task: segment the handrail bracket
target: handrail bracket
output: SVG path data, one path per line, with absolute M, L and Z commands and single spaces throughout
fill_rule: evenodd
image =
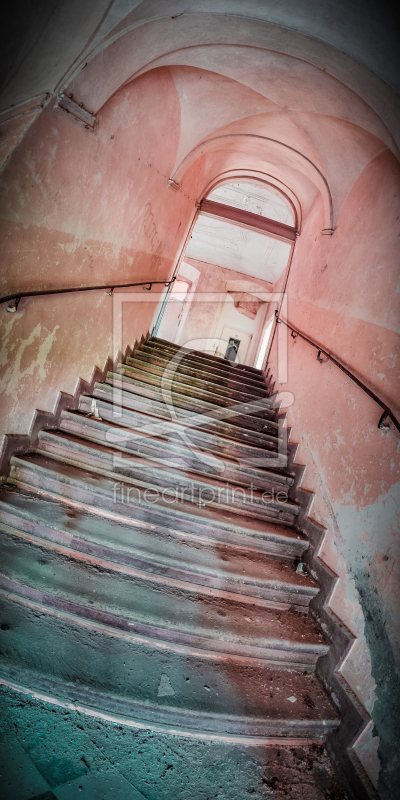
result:
M 302 332 L 295 328 L 287 321 L 279 317 L 278 310 L 275 310 L 276 323 L 282 323 L 291 331 L 291 335 L 294 339 L 297 335 L 317 350 L 317 360 L 321 363 L 325 362 L 321 355 L 334 364 L 382 408 L 383 412 L 378 423 L 378 428 L 381 430 L 390 431 L 390 425 L 384 423 L 387 418 L 391 421 L 396 429 L 400 432 L 400 422 L 389 407 L 370 389 L 343 364 L 328 351 L 322 348 L 319 344 L 303 334 Z
M 21 297 L 16 297 L 10 304 L 7 308 L 7 312 L 14 313 L 17 311 L 19 303 L 21 299 Z
M 387 419 L 388 415 L 389 414 L 385 411 L 384 411 L 381 416 L 378 423 L 378 428 L 381 430 L 389 430 L 390 425 L 385 424 L 385 420 Z

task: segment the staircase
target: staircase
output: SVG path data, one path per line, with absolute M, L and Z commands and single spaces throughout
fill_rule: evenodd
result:
M 7 685 L 35 692 L 40 696 L 136 726 L 228 742 L 267 743 L 277 739 L 283 743 L 321 742 L 340 720 L 314 674 L 317 659 L 329 649 L 308 613 L 308 605 L 319 591 L 312 578 L 298 567 L 309 542 L 295 526 L 299 508 L 290 498 L 291 482 L 275 410 L 260 371 L 195 352 L 182 352 L 177 346 L 153 337 L 103 382 L 96 384 L 92 396 L 81 396 L 78 411 L 63 411 L 59 429 L 41 431 L 35 451 L 12 457 L 9 479 L 0 492 L 2 559 L 0 582 L 1 616 L 1 680 Z

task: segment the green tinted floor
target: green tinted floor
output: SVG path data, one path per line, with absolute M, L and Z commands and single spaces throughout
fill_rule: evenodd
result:
M 331 765 L 322 747 L 315 745 L 304 747 L 240 747 L 134 730 L 40 702 L 3 688 L 0 692 L 1 742 L 0 794 L 3 800 L 127 800 L 262 800 L 266 798 L 298 800 L 345 800 L 346 796 L 333 774 Z

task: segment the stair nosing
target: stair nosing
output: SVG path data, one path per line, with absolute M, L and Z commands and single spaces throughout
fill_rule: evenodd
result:
M 186 384 L 185 377 L 190 384 L 190 380 L 198 381 L 211 384 L 214 388 L 222 394 L 247 394 L 255 399 L 258 397 L 267 400 L 269 397 L 266 386 L 260 384 L 258 392 L 257 387 L 251 387 L 244 383 L 236 382 L 232 380 L 231 382 L 237 384 L 234 386 L 227 386 L 221 383 L 222 375 L 209 372 L 207 377 L 203 377 L 206 370 L 197 370 L 191 367 L 182 367 L 181 369 L 179 364 L 176 368 L 158 364 L 137 358 L 136 354 L 133 356 L 127 357 L 125 362 L 120 362 L 117 366 L 124 366 L 157 375 L 161 372 L 162 377 L 166 373 L 171 373 L 176 376 L 177 381 L 183 380 Z M 194 375 L 186 374 L 189 369 L 199 374 Z M 152 369 L 157 371 L 152 373 Z M 254 388 L 254 393 L 250 389 Z M 272 399 L 270 404 L 273 405 Z M 242 385 L 242 389 L 238 388 Z
M 255 604 L 268 608 L 274 600 L 254 594 L 241 594 L 244 587 L 270 591 L 285 592 L 296 595 L 296 600 L 302 598 L 310 600 L 320 591 L 317 586 L 303 586 L 287 582 L 243 576 L 238 573 L 224 574 L 223 579 L 228 587 L 222 588 L 194 582 L 197 577 L 221 580 L 221 576 L 212 573 L 212 569 L 199 569 L 180 567 L 173 567 L 172 558 L 152 558 L 132 549 L 132 554 L 128 551 L 113 549 L 108 545 L 100 545 L 93 541 L 61 531 L 57 528 L 47 528 L 58 534 L 57 538 L 45 537 L 18 529 L 8 522 L 0 521 L 0 529 L 9 535 L 31 543 L 35 546 L 51 550 L 72 559 L 97 565 L 101 570 L 111 571 L 152 583 L 164 584 L 190 592 L 197 592 L 245 604 Z M 186 574 L 189 578 L 165 575 L 161 573 L 147 571 L 145 566 L 154 564 Z M 296 603 L 281 599 L 278 604 L 288 606 Z M 87 552 L 95 549 L 109 551 L 108 560 L 105 553 Z M 142 566 L 123 562 L 123 555 L 127 560 L 140 562 Z M 120 560 L 112 559 L 113 554 L 118 555 Z M 77 548 L 78 541 L 86 547 Z M 30 516 L 31 525 L 36 521 Z M 27 516 L 21 516 L 24 520 Z M 229 584 L 233 584 L 229 590 Z
M 82 510 L 90 516 L 114 520 L 116 524 L 130 529 L 133 525 L 144 530 L 148 529 L 172 537 L 191 541 L 202 546 L 211 547 L 219 544 L 237 550 L 244 550 L 264 556 L 269 555 L 280 559 L 285 557 L 281 554 L 276 556 L 259 547 L 260 543 L 266 542 L 284 546 L 284 544 L 299 550 L 298 555 L 289 556 L 287 560 L 296 560 L 309 546 L 308 540 L 300 538 L 293 528 L 288 529 L 294 534 L 286 537 L 276 532 L 257 532 L 253 534 L 247 529 L 241 528 L 239 533 L 234 535 L 240 536 L 245 545 L 239 544 L 228 540 L 212 538 L 198 535 L 188 531 L 181 531 L 177 528 L 148 522 L 144 520 L 138 520 L 104 508 L 99 512 L 97 507 L 73 500 L 46 490 L 41 491 L 32 487 L 28 496 L 20 492 L 15 493 L 30 500 L 40 500 L 37 496 L 38 492 L 54 499 L 47 501 L 57 505 L 66 506 Z M 16 485 L 26 486 L 24 482 L 18 481 Z M 220 525 L 221 531 L 229 529 Z
M 0 594 L 10 601 L 32 608 L 41 613 L 58 618 L 66 618 L 73 617 L 76 624 L 130 641 L 142 641 L 157 649 L 168 649 L 180 652 L 189 652 L 194 655 L 193 649 L 210 654 L 215 658 L 223 659 L 227 657 L 239 658 L 247 663 L 278 663 L 286 658 L 288 665 L 292 663 L 288 657 L 292 655 L 297 657 L 292 660 L 296 663 L 312 666 L 318 657 L 328 653 L 330 647 L 326 644 L 316 644 L 294 643 L 288 640 L 265 637 L 263 645 L 247 644 L 224 641 L 209 633 L 198 633 L 182 630 L 177 627 L 153 624 L 130 619 L 124 616 L 94 608 L 57 595 L 42 591 L 10 579 L 0 574 Z M 272 659 L 272 653 L 277 653 L 282 659 Z M 222 645 L 215 650 L 209 645 Z M 267 659 L 262 653 L 268 654 Z
M 112 414 L 113 407 L 112 403 L 105 399 L 85 395 L 80 398 L 79 405 L 76 409 L 63 409 L 61 416 L 61 420 L 65 418 L 84 420 L 110 426 L 122 431 L 129 431 L 129 436 L 138 438 L 147 435 L 151 438 L 157 439 L 161 442 L 165 441 L 180 446 L 178 437 L 171 440 L 167 438 L 169 434 L 188 435 L 194 437 L 192 444 L 193 448 L 208 450 L 212 453 L 217 453 L 222 457 L 233 461 L 239 458 L 248 460 L 255 459 L 280 460 L 280 465 L 270 469 L 285 468 L 287 464 L 287 457 L 274 450 L 263 448 L 257 445 L 227 438 L 222 434 L 205 431 L 200 427 L 196 428 L 177 420 L 172 420 L 142 411 L 125 408 L 124 411 L 129 413 L 116 418 Z M 134 418 L 130 419 L 130 415 L 140 417 L 144 423 L 141 427 Z M 218 452 L 224 449 L 237 452 L 230 455 Z M 98 416 L 93 414 L 92 407 L 93 399 L 96 403 L 96 411 Z
M 250 389 L 265 391 L 268 397 L 268 389 L 264 380 L 256 380 L 246 375 L 242 372 L 235 371 L 232 375 L 217 365 L 208 364 L 192 360 L 194 361 L 183 361 L 179 365 L 184 370 L 189 370 L 201 374 L 209 370 L 213 371 L 210 374 L 216 379 L 221 378 L 226 381 L 231 381 L 239 385 L 246 386 Z M 152 352 L 141 347 L 140 346 L 131 356 L 127 357 L 126 361 L 137 360 L 144 364 L 153 363 L 151 359 L 159 360 L 161 364 L 155 364 L 155 366 L 161 367 L 166 363 L 170 363 L 172 359 L 166 353 L 158 352 Z
M 142 480 L 138 477 L 132 477 L 126 474 L 122 463 L 119 471 L 113 471 L 106 469 L 100 464 L 96 465 L 83 462 L 83 445 L 80 451 L 79 446 L 70 449 L 71 457 L 48 450 L 39 446 L 36 448 L 35 452 L 43 456 L 68 465 L 73 465 L 85 471 L 96 474 L 100 474 L 111 479 L 119 478 L 126 484 L 137 487 L 141 491 L 145 492 L 147 490 L 160 492 L 159 485 L 155 482 L 146 481 Z M 218 502 L 218 507 L 222 510 L 230 511 L 236 514 L 235 510 L 250 518 L 264 518 L 264 511 L 266 516 L 272 511 L 289 516 L 296 517 L 300 512 L 300 507 L 292 502 L 287 505 L 274 500 L 266 502 L 263 507 L 260 500 L 259 504 L 254 502 L 252 497 L 252 504 L 240 503 L 240 497 L 238 502 L 234 505 L 224 502 Z M 213 488 L 213 486 L 199 480 L 195 477 L 190 481 L 204 487 L 204 489 Z M 214 499 L 209 502 L 202 504 L 208 506 L 210 509 L 215 508 L 216 500 Z M 81 459 L 72 457 L 74 454 L 78 455 L 82 453 Z M 193 500 L 193 505 L 199 505 L 198 500 Z M 165 491 L 170 487 L 166 486 L 161 491 Z M 238 486 L 237 489 L 242 489 L 242 486 Z M 56 444 L 52 447 L 62 446 Z M 255 490 L 261 494 L 261 490 Z M 97 460 L 101 461 L 100 456 Z M 139 463 L 136 468 L 140 467 Z M 264 489 L 264 493 L 268 491 Z
M 243 438 L 259 436 L 265 439 L 265 443 L 277 446 L 282 442 L 282 436 L 271 434 L 244 427 L 204 412 L 198 412 L 182 406 L 177 406 L 181 414 L 176 416 L 175 423 L 189 427 L 194 430 L 202 430 L 202 421 L 207 425 L 219 425 L 228 426 L 234 430 L 229 431 L 230 435 L 219 432 L 215 434 L 233 442 L 241 441 L 240 434 Z M 166 408 L 165 404 L 159 394 L 151 387 L 141 387 L 132 383 L 123 384 L 122 376 L 116 376 L 116 381 L 112 378 L 106 378 L 105 383 L 96 383 L 93 392 L 94 399 L 102 399 L 106 402 L 103 398 L 96 398 L 96 393 L 103 393 L 108 396 L 107 389 L 117 389 L 121 394 L 119 408 L 133 411 L 132 407 L 123 403 L 136 397 L 145 403 L 158 403 Z M 200 424 L 190 426 L 187 421 L 193 422 L 189 415 L 193 415 Z M 147 416 L 158 418 L 156 413 L 146 411 Z M 113 400 L 111 405 L 115 405 Z M 249 446 L 249 442 L 244 442 Z
M 208 397 L 214 398 L 213 405 L 222 408 L 229 407 L 228 403 L 255 403 L 268 398 L 264 397 L 253 397 L 243 393 L 236 392 L 236 395 L 242 395 L 242 397 L 238 396 L 227 396 L 209 389 L 197 386 L 192 386 L 188 383 L 176 377 L 171 378 L 157 375 L 149 371 L 132 368 L 125 364 L 119 363 L 114 374 L 156 387 L 160 384 L 177 394 L 190 397 L 195 400 L 199 400 L 204 399 L 205 402 L 212 402 L 212 400 L 207 400 Z M 276 410 L 268 405 L 262 410 L 276 415 Z M 154 379 L 159 379 L 157 384 Z
M 204 359 L 206 363 L 210 362 L 228 370 L 232 370 L 232 375 L 237 369 L 241 370 L 244 375 L 253 376 L 253 380 L 258 380 L 264 382 L 264 375 L 262 370 L 237 362 L 234 367 L 229 360 L 208 354 L 201 351 L 189 349 L 184 346 L 161 340 L 155 337 L 150 337 L 141 347 L 150 347 L 152 350 L 157 348 L 166 353 L 172 352 L 177 353 L 183 353 L 184 357 Z
M 271 419 L 264 419 L 239 410 L 232 405 L 214 404 L 209 401 L 194 397 L 188 394 L 172 391 L 172 383 L 171 385 L 171 396 L 173 401 L 175 397 L 182 402 L 190 400 L 193 403 L 201 402 L 207 405 L 207 411 L 217 414 L 219 413 L 227 418 L 234 416 L 239 417 L 243 417 L 248 416 L 252 419 L 258 421 L 266 426 L 269 425 L 276 430 L 279 431 L 279 424 Z M 160 389 L 153 384 L 115 372 L 109 371 L 106 377 L 106 382 L 113 384 L 116 380 L 127 387 L 132 386 L 160 393 Z M 238 405 L 250 405 L 251 401 L 243 401 Z M 204 410 L 203 412 L 204 416 L 209 416 Z M 212 417 L 212 419 L 218 419 L 218 417 Z
M 186 355 L 200 357 L 211 361 L 214 363 L 220 363 L 228 369 L 236 369 L 237 367 L 233 367 L 230 361 L 224 358 L 199 350 L 188 348 L 184 345 L 178 344 L 152 336 L 145 341 L 144 346 L 157 347 L 165 351 L 184 352 Z M 238 362 L 238 366 L 245 372 L 260 378 L 261 380 L 263 377 L 263 373 L 261 369 L 255 368 L 245 364 Z
M 74 431 L 63 425 L 63 420 L 81 420 L 81 425 L 86 423 L 89 430 L 101 425 L 106 427 L 111 424 L 118 430 L 118 424 L 98 419 L 91 420 L 88 416 L 81 416 L 75 411 L 63 411 L 58 430 L 47 429 L 39 433 L 39 439 L 45 439 L 49 433 L 57 433 L 64 432 L 81 439 L 129 454 L 133 457 L 140 457 L 151 460 L 157 460 L 157 456 L 149 454 L 139 454 L 121 443 L 104 440 L 87 434 Z M 243 474 L 243 480 L 260 480 L 264 479 L 266 483 L 277 484 L 289 489 L 294 483 L 294 479 L 283 472 L 272 472 L 273 468 L 269 465 L 263 468 L 257 467 L 250 464 L 235 464 L 234 458 L 224 454 L 219 454 L 213 458 L 228 466 L 233 471 L 238 470 L 238 479 L 231 478 L 232 483 L 240 485 L 240 470 L 254 470 L 255 476 Z M 160 435 L 148 433 L 142 434 L 132 431 L 125 436 L 133 442 L 141 440 L 145 446 L 165 448 L 167 457 L 189 457 L 187 445 L 163 440 Z M 194 443 L 189 449 L 195 459 L 199 453 L 200 457 L 205 453 Z M 201 471 L 190 465 L 187 470 L 199 475 L 203 474 L 208 475 L 206 471 Z M 119 428 L 121 434 L 125 434 L 126 428 Z M 218 474 L 209 476 L 218 479 Z
M 196 505 L 192 505 L 186 504 L 184 509 L 176 508 L 172 509 L 171 505 L 165 504 L 153 505 L 144 506 L 147 510 L 153 509 L 160 513 L 167 514 L 171 517 L 186 521 L 191 521 L 198 524 L 209 525 L 209 519 L 203 515 L 199 516 L 195 513 Z M 111 500 L 111 496 L 98 487 L 90 485 L 88 487 L 84 480 L 74 477 L 73 479 L 52 470 L 48 467 L 34 462 L 34 472 L 38 472 L 45 473 L 54 472 L 54 476 L 61 482 L 71 487 L 79 485 L 82 490 L 104 499 L 105 500 Z M 71 466 L 80 472 L 85 472 L 81 465 L 73 463 L 68 464 L 60 458 L 56 457 L 51 457 L 49 454 L 37 453 L 41 458 L 44 458 L 51 462 L 54 466 L 58 463 L 64 463 L 68 466 Z M 32 461 L 26 461 L 23 457 L 13 456 L 11 460 L 11 466 L 17 468 L 21 464 L 21 468 L 32 469 Z M 253 522 L 284 525 L 286 527 L 292 527 L 292 523 L 288 522 L 280 517 L 267 520 L 262 520 L 256 517 Z M 213 518 L 213 526 L 217 526 L 221 529 L 232 529 L 232 523 L 229 525 L 217 519 Z M 235 523 L 235 527 L 241 530 L 241 535 L 244 534 L 256 536 L 241 523 Z M 11 472 L 10 478 L 12 483 L 26 485 L 26 481 L 19 481 L 15 479 Z M 102 472 L 102 477 L 111 481 L 116 475 L 109 476 Z M 135 503 L 131 503 L 130 508 L 136 508 Z M 39 487 L 35 487 L 35 491 L 40 491 Z M 89 470 L 85 470 L 91 474 L 95 474 Z M 243 517 L 247 521 L 251 517 Z M 33 485 L 28 483 L 28 487 Z M 36 454 L 32 453 L 31 456 Z
M 129 727 L 148 730 L 197 739 L 240 744 L 271 744 L 276 745 L 293 744 L 293 736 L 270 733 L 283 725 L 292 725 L 296 736 L 296 743 L 300 745 L 312 742 L 320 742 L 329 731 L 341 725 L 339 718 L 327 719 L 323 717 L 316 720 L 274 720 L 272 725 L 268 718 L 221 714 L 213 715 L 209 712 L 188 709 L 184 710 L 169 706 L 160 707 L 154 704 L 137 701 L 84 687 L 68 684 L 68 699 L 60 700 L 60 693 L 66 684 L 56 679 L 38 675 L 26 670 L 8 667 L 0 672 L 0 683 L 24 694 L 35 695 L 38 699 L 64 707 L 69 710 L 108 720 Z M 234 722 L 243 724 L 244 730 L 237 733 L 222 731 L 216 726 Z M 300 735 L 309 726 L 320 730 L 319 735 L 302 739 Z M 262 723 L 265 727 L 270 726 L 270 732 L 263 735 L 254 731 L 255 725 Z M 104 708 L 112 703 L 119 708 L 117 712 Z M 202 729 L 196 723 L 200 720 L 205 725 Z M 132 712 L 129 718 L 126 713 L 128 706 Z M 253 727 L 253 735 L 247 732 Z

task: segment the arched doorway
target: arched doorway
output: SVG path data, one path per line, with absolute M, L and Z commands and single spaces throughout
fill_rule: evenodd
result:
M 297 213 L 291 201 L 272 185 L 252 178 L 222 181 L 210 190 L 201 203 L 198 216 L 184 254 L 184 259 L 177 275 L 177 283 L 180 287 L 188 266 L 197 271 L 196 291 L 188 292 L 180 302 L 186 305 L 185 320 L 181 315 L 179 329 L 171 327 L 173 311 L 177 311 L 177 288 L 171 292 L 169 304 L 159 328 L 158 335 L 167 339 L 173 337 L 173 341 L 183 345 L 196 340 L 196 347 L 229 360 L 252 366 L 260 360 L 260 344 L 265 341 L 264 331 L 274 310 L 268 298 L 280 281 L 290 261 L 296 237 Z

